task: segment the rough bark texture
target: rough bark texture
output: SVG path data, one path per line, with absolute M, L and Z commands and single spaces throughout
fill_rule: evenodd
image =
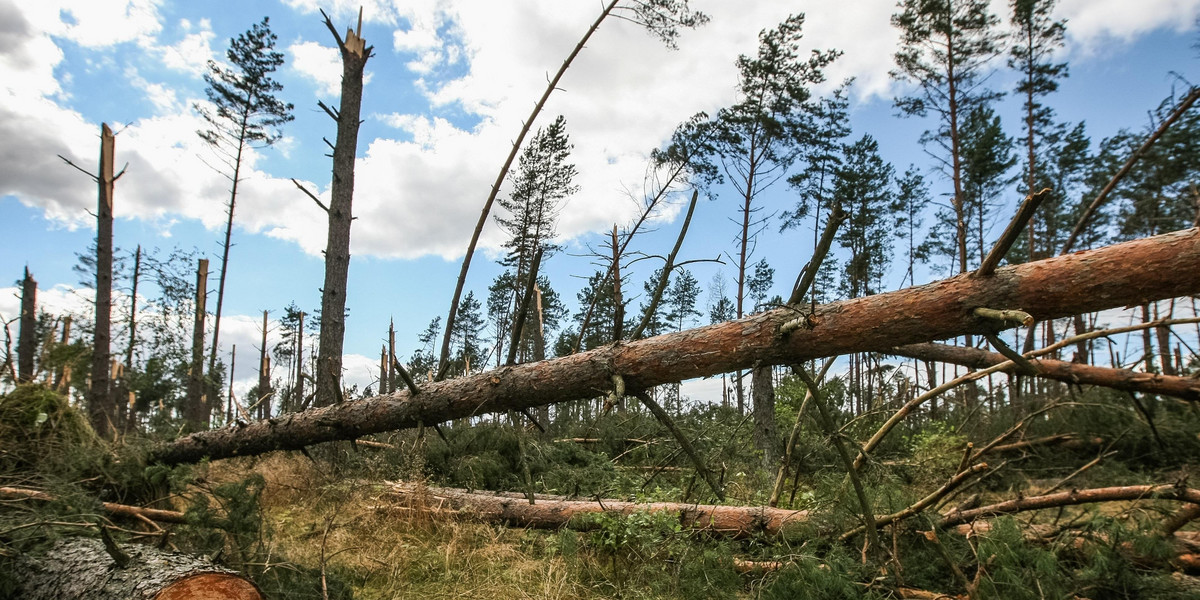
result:
M 96 179 L 99 187 L 97 218 L 97 238 L 95 312 L 91 369 L 91 384 L 88 394 L 88 417 L 95 431 L 102 437 L 107 437 L 115 431 L 116 406 L 110 391 L 109 365 L 111 340 L 111 301 L 113 250 L 113 212 L 115 136 L 107 124 L 102 124 L 99 169 Z
M 233 571 L 217 566 L 205 559 L 160 551 L 150 547 L 137 545 L 123 545 L 122 550 L 129 554 L 131 561 L 125 568 L 119 568 L 98 539 L 75 538 L 59 542 L 41 559 L 29 559 L 23 563 L 21 598 L 32 600 L 261 600 L 262 596 L 256 586 Z
M 26 383 L 33 381 L 35 371 L 35 357 L 37 342 L 36 325 L 37 327 L 36 301 L 37 284 L 26 266 L 22 283 L 20 322 L 17 350 L 18 358 L 18 381 Z
M 884 352 L 895 346 L 988 331 L 989 325 L 971 316 L 974 307 L 1019 308 L 1042 320 L 1200 292 L 1200 229 L 1191 229 L 1099 249 L 998 269 L 994 277 L 978 278 L 962 275 L 927 285 L 819 306 L 812 314 L 798 319 L 791 308 L 775 309 L 738 320 L 601 348 L 556 359 L 519 365 L 427 385 L 415 399 L 404 391 L 256 422 L 243 427 L 193 434 L 158 448 L 152 458 L 172 464 L 305 447 L 312 444 L 494 412 L 533 407 L 601 395 L 611 388 L 612 374 L 621 374 L 628 389 L 639 389 L 766 364 L 792 363 L 860 351 Z
M 338 125 L 333 154 L 333 170 L 328 217 L 327 245 L 325 252 L 325 274 L 322 295 L 321 327 L 317 360 L 315 406 L 327 406 L 340 401 L 347 284 L 350 259 L 350 239 L 354 185 L 354 172 L 362 99 L 364 69 L 372 50 L 358 34 L 348 29 L 345 41 L 340 38 L 327 18 L 325 22 L 338 40 L 343 68 L 340 108 L 337 119 Z
M 1108 368 L 1048 359 L 1029 359 L 1041 371 L 1038 376 L 1074 384 L 1084 384 L 1102 386 L 1126 391 L 1173 396 L 1194 402 L 1200 402 L 1200 380 L 1192 378 L 1164 375 L 1122 369 Z M 1001 354 L 970 348 L 941 344 L 925 343 L 902 346 L 889 351 L 897 355 L 962 365 L 975 368 L 984 368 L 997 365 L 1008 360 Z M 1015 365 L 1003 372 L 1015 372 Z
M 465 516 L 528 527 L 542 528 L 581 527 L 581 522 L 571 520 L 576 516 L 599 513 L 628 514 L 639 511 L 672 513 L 678 515 L 683 526 L 732 537 L 744 537 L 757 534 L 786 535 L 794 527 L 808 522 L 809 511 L 780 509 L 767 507 L 748 507 L 671 503 L 643 503 L 602 500 L 570 500 L 559 497 L 536 495 L 537 503 L 531 505 L 526 497 L 507 494 L 475 493 L 453 488 L 415 488 L 410 485 L 396 484 L 391 491 L 410 506 L 451 508 Z
M 777 456 L 776 441 L 778 434 L 775 416 L 775 394 L 773 378 L 773 369 L 769 366 L 760 366 L 752 370 L 752 405 L 754 425 L 754 447 L 763 453 L 763 464 L 765 469 L 770 470 L 777 464 Z

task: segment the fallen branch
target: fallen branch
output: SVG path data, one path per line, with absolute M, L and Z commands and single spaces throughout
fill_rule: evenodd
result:
M 152 452 L 152 460 L 175 464 L 305 447 L 314 444 L 471 416 L 595 397 L 611 388 L 611 374 L 621 373 L 629 389 L 648 389 L 653 386 L 748 368 L 755 364 L 785 364 L 862 351 L 884 351 L 897 346 L 985 331 L 984 325 L 970 313 L 976 307 L 1019 307 L 1040 321 L 1200 292 L 1200 230 L 1192 229 L 1000 269 L 991 278 L 975 278 L 965 274 L 930 284 L 816 307 L 805 326 L 783 336 L 779 327 L 796 316 L 792 308 L 779 308 L 729 322 L 604 347 L 577 354 L 428 384 L 416 398 L 406 391 L 337 404 L 251 423 L 244 427 L 199 432 L 160 446 Z
M 101 502 L 101 508 L 108 514 L 139 519 L 148 519 L 152 521 L 181 524 L 186 523 L 185 517 L 183 512 L 169 510 L 145 508 L 128 505 L 106 502 Z M 0 498 L 7 499 L 20 499 L 42 501 L 51 501 L 56 500 L 53 496 L 42 491 L 25 488 L 7 487 L 0 487 Z

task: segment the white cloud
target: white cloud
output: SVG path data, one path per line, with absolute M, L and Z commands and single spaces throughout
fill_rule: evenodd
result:
M 188 32 L 180 41 L 161 50 L 163 64 L 169 68 L 179 71 L 190 73 L 198 77 L 207 71 L 207 62 L 215 57 L 211 45 L 215 35 L 211 29 L 211 23 L 206 19 L 201 20 L 199 24 L 194 26 L 191 22 L 185 19 L 180 22 L 181 29 Z M 193 26 L 198 31 L 192 32 Z
M 37 30 L 68 40 L 87 48 L 106 48 L 117 44 L 151 38 L 162 29 L 158 8 L 159 0 L 92 0 L 85 2 L 70 0 L 38 0 L 34 2 L 22 2 L 20 10 Z
M 287 48 L 292 57 L 290 67 L 306 78 L 316 83 L 320 94 L 328 98 L 336 98 L 340 96 L 343 69 L 340 55 L 337 48 L 323 45 L 317 42 L 307 41 L 293 44 Z M 373 75 L 369 70 L 364 76 L 364 86 L 370 83 Z
M 1113 38 L 1124 41 L 1160 28 L 1181 32 L 1193 27 L 1200 12 L 1200 0 L 1142 0 L 1138 2 L 1130 2 L 1126 0 L 1061 0 L 1056 10 L 1056 15 L 1067 19 L 1067 34 L 1072 43 L 1082 46 L 1085 52 L 1095 50 L 1097 46 L 1110 42 Z

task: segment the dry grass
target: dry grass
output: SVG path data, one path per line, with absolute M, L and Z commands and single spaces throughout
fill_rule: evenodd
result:
M 581 555 L 569 559 L 546 552 L 556 534 L 440 518 L 420 502 L 403 510 L 381 510 L 381 506 L 395 503 L 382 498 L 386 489 L 370 482 L 336 477 L 303 456 L 278 453 L 262 457 L 224 461 L 210 465 L 205 479 L 214 483 L 237 480 L 257 472 L 267 480 L 261 501 L 273 554 L 305 568 L 320 569 L 324 550 L 326 572 L 353 586 L 355 598 L 377 599 L 410 598 L 528 598 L 567 600 L 608 597 L 582 581 L 592 559 Z

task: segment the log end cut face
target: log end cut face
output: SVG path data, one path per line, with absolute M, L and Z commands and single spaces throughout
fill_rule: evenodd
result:
M 199 573 L 180 579 L 164 589 L 153 599 L 157 600 L 263 600 L 263 596 L 253 584 L 243 578 L 226 573 Z

